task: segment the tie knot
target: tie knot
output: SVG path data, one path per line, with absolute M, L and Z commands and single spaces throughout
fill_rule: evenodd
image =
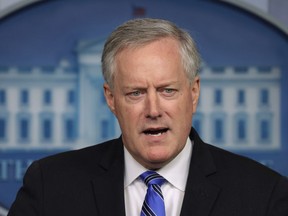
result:
M 149 170 L 145 172 L 140 175 L 140 177 L 144 183 L 148 186 L 156 184 L 157 185 L 161 186 L 166 180 L 165 178 L 164 178 L 156 172 L 154 171 Z

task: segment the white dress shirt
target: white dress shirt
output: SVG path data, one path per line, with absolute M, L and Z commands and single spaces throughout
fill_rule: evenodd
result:
M 180 214 L 185 191 L 186 184 L 189 170 L 190 161 L 192 154 L 192 143 L 189 138 L 188 138 L 185 146 L 181 152 L 168 164 L 162 168 L 156 171 L 161 175 L 168 181 L 161 186 L 161 189 L 164 197 L 166 216 L 179 216 Z M 146 193 L 147 187 L 138 176 L 147 170 L 134 159 L 124 146 L 125 167 L 124 180 L 125 211 L 127 216 L 140 216 L 142 206 Z

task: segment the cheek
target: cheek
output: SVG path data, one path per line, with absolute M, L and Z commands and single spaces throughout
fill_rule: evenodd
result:
M 178 107 L 176 115 L 182 118 L 182 122 L 179 123 L 181 124 L 186 124 L 184 123 L 190 124 L 190 119 L 192 122 L 192 117 L 194 110 L 194 106 L 192 100 L 191 95 L 186 95 L 185 99 L 181 100 L 182 101 L 178 103 Z
M 182 97 L 177 101 L 175 101 L 175 104 L 174 104 L 172 109 L 171 110 L 173 109 L 173 112 L 177 115 L 182 115 L 186 116 L 190 113 L 192 109 L 192 105 L 193 105 L 190 97 L 186 94 L 187 95 L 182 95 L 184 96 Z
M 141 112 L 138 107 L 124 104 L 118 104 L 116 111 L 116 116 L 119 122 L 122 127 L 122 129 L 127 128 L 136 128 L 137 124 L 138 119 L 139 120 L 141 113 Z

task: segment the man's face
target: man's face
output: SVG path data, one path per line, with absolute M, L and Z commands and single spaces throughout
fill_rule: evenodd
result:
M 114 88 L 111 90 L 107 84 L 104 85 L 105 94 L 108 105 L 117 118 L 121 127 L 123 143 L 132 156 L 141 164 L 148 169 L 157 169 L 162 167 L 176 157 L 184 147 L 191 128 L 192 116 L 196 109 L 200 88 L 200 82 L 197 76 L 191 85 L 184 71 L 178 49 L 178 44 L 174 39 L 164 38 L 141 47 L 132 49 L 125 49 L 118 54 L 116 58 L 116 68 L 114 80 Z

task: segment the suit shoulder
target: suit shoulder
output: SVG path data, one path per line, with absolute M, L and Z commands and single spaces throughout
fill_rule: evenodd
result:
M 275 171 L 264 165 L 250 158 L 237 154 L 231 152 L 214 146 L 212 145 L 206 144 L 208 148 L 209 148 L 212 155 L 214 161 L 218 170 L 234 172 L 238 175 L 253 177 L 263 179 L 268 179 L 279 178 L 281 175 Z
M 92 163 L 96 163 L 100 161 L 104 154 L 105 155 L 108 151 L 113 152 L 121 149 L 121 145 L 119 141 L 119 139 L 114 139 L 105 142 L 83 148 L 80 149 L 67 151 L 56 154 L 42 158 L 42 159 L 38 160 L 38 163 L 42 166 L 51 166 L 55 165 L 59 166 L 67 164 L 68 165 L 78 164 L 78 165 L 83 163 L 87 164 Z

